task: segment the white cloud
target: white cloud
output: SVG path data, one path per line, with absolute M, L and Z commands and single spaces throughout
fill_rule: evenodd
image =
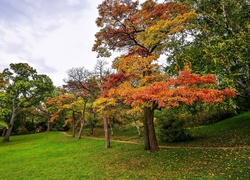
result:
M 98 13 L 97 7 L 103 0 L 0 0 L 0 71 L 9 66 L 10 63 L 26 62 L 33 67 L 40 73 L 47 74 L 53 81 L 56 86 L 63 85 L 63 79 L 67 77 L 66 71 L 73 67 L 83 67 L 92 70 L 96 62 L 96 53 L 91 50 L 94 43 L 94 36 L 98 29 L 95 23 Z
M 80 0 L 69 0 L 67 1 L 69 5 L 75 5 L 80 4 Z
M 6 15 L 0 12 L 1 21 L 0 22 L 0 32 L 3 36 L 0 37 L 0 72 L 4 68 L 8 67 L 10 63 L 27 62 L 41 73 L 44 73 L 51 77 L 55 85 L 63 85 L 63 79 L 67 77 L 66 71 L 73 67 L 79 67 L 83 66 L 88 69 L 92 69 L 96 62 L 96 53 L 92 52 L 91 50 L 94 43 L 94 35 L 98 30 L 95 23 L 98 13 L 97 8 L 98 4 L 102 2 L 102 0 L 63 0 L 59 2 L 56 0 L 38 0 L 34 1 L 26 0 L 19 0 L 5 1 L 0 2 L 3 8 L 9 8 L 6 12 L 10 13 L 12 17 Z

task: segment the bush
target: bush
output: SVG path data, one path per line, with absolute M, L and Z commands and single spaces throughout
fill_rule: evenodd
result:
M 29 134 L 29 131 L 23 126 L 21 126 L 17 128 L 17 133 L 18 135 L 22 135 Z
M 181 120 L 171 119 L 167 120 L 161 120 L 161 122 L 159 124 L 158 138 L 163 142 L 183 142 L 191 139 L 191 137 L 188 133 L 185 127 L 185 121 Z

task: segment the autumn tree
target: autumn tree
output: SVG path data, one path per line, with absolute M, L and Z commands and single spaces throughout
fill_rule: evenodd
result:
M 95 114 L 94 110 L 93 109 L 93 102 L 96 100 L 100 93 L 101 89 L 102 80 L 106 75 L 110 73 L 110 70 L 106 68 L 107 62 L 103 60 L 98 60 L 95 66 L 93 71 L 86 70 L 84 67 L 70 69 L 67 73 L 69 78 L 65 79 L 66 85 L 64 85 L 64 87 L 67 91 L 68 92 L 73 93 L 75 96 L 80 97 L 84 100 L 84 104 L 82 108 L 82 116 L 81 125 L 78 137 L 79 140 L 81 137 L 82 132 L 85 120 L 86 120 L 86 111 L 88 111 L 91 113 Z M 92 128 L 93 126 L 93 122 L 90 122 L 91 126 Z
M 54 122 L 56 119 L 64 117 L 63 118 L 65 122 L 65 125 L 70 124 L 71 124 L 72 132 L 72 137 L 75 137 L 76 130 L 75 132 L 76 127 L 76 123 L 77 119 L 82 119 L 82 109 L 84 106 L 85 102 L 82 98 L 69 93 L 64 92 L 64 93 L 52 98 L 48 98 L 48 100 L 47 102 L 49 111 L 53 113 L 50 119 L 51 122 Z
M 96 22 L 98 27 L 100 27 L 100 31 L 96 35 L 96 40 L 92 50 L 97 51 L 99 56 L 110 56 L 112 51 L 119 51 L 125 53 L 125 57 L 131 56 L 131 61 L 135 57 L 138 61 L 138 66 L 140 66 L 140 61 L 142 61 L 144 70 L 139 72 L 143 73 L 138 76 L 144 78 L 149 78 L 152 74 L 152 65 L 163 51 L 169 39 L 175 34 L 184 30 L 183 25 L 186 24 L 195 17 L 195 13 L 187 10 L 186 6 L 180 3 L 167 2 L 163 3 L 158 3 L 151 0 L 146 1 L 139 6 L 139 1 L 122 0 L 110 1 L 107 0 L 98 6 L 99 16 Z M 153 118 L 151 107 L 144 107 L 144 136 L 146 149 L 159 150 L 154 132 L 154 127 L 148 124 L 148 120 Z M 149 136 L 148 131 L 152 131 L 154 141 L 154 145 L 149 146 Z M 156 31 L 157 28 L 161 30 Z M 152 37 L 149 40 L 148 37 Z M 142 87 L 143 83 L 141 83 Z
M 4 86 L 1 86 L 1 93 L 5 93 L 7 100 L 6 98 L 5 104 L 11 111 L 11 115 L 7 123 L 8 127 L 6 133 L 4 137 L 3 142 L 9 141 L 9 137 L 10 137 L 16 116 L 24 109 L 32 106 L 36 106 L 48 96 L 49 96 L 51 92 L 54 88 L 53 84 L 51 80 L 48 76 L 41 74 L 37 74 L 36 70 L 31 67 L 25 63 L 19 63 L 15 64 L 10 64 L 10 68 L 4 69 L 1 75 L 0 82 L 6 82 Z M 2 103 L 4 101 L 1 101 L 1 105 Z
M 86 117 L 86 113 L 87 103 L 93 102 L 93 98 L 94 99 L 98 96 L 99 90 L 98 84 L 96 79 L 91 72 L 82 67 L 80 68 L 73 68 L 69 70 L 68 69 L 67 75 L 68 73 L 68 78 L 65 80 L 66 84 L 64 87 L 68 92 L 75 94 L 76 97 L 80 97 L 82 98 L 84 102 L 81 113 L 82 113 L 81 120 L 81 124 L 79 133 L 78 138 L 79 140 L 81 137 Z

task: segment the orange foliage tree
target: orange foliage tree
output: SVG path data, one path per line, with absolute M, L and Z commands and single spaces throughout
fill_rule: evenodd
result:
M 77 97 L 73 94 L 70 94 L 64 93 L 52 98 L 48 98 L 47 103 L 49 107 L 49 109 L 53 111 L 53 113 L 51 117 L 50 122 L 54 122 L 54 120 L 58 118 L 62 115 L 66 117 L 64 117 L 65 121 L 65 125 L 69 123 L 71 123 L 72 131 L 72 137 L 75 137 L 75 125 L 77 117 L 82 118 L 82 108 L 83 108 L 85 103 L 83 99 L 81 97 Z
M 110 1 L 106 0 L 98 6 L 99 16 L 96 22 L 101 29 L 96 34 L 96 40 L 92 50 L 97 51 L 99 56 L 110 56 L 112 51 L 119 51 L 125 53 L 114 60 L 113 66 L 118 72 L 130 77 L 128 80 L 118 81 L 112 80 L 115 85 L 109 86 L 108 91 L 103 91 L 103 96 L 107 96 L 106 98 L 120 99 L 125 103 L 135 107 L 138 106 L 143 109 L 144 116 L 143 120 L 144 130 L 144 142 L 146 150 L 155 151 L 159 150 L 158 144 L 156 138 L 153 120 L 155 108 L 170 107 L 182 104 L 190 104 L 196 101 L 213 102 L 221 101 L 225 96 L 233 97 L 234 93 L 230 90 L 221 91 L 198 87 L 203 84 L 215 85 L 216 81 L 214 76 L 210 75 L 204 77 L 190 73 L 189 71 L 182 72 L 178 78 L 168 78 L 166 74 L 161 74 L 160 66 L 156 64 L 159 57 L 164 52 L 169 41 L 173 38 L 177 37 L 180 32 L 186 31 L 190 23 L 196 16 L 195 11 L 189 11 L 184 4 L 171 2 L 158 3 L 152 0 L 147 0 L 139 6 L 139 1 L 123 0 L 118 0 Z M 190 80 L 189 84 L 185 79 Z M 183 80 L 181 83 L 181 77 Z
M 152 151 L 158 151 L 159 149 L 155 133 L 154 124 L 154 110 L 162 108 L 172 108 L 177 106 L 186 105 L 191 105 L 196 102 L 209 103 L 217 103 L 221 102 L 227 98 L 232 98 L 236 96 L 235 91 L 231 89 L 227 89 L 221 90 L 216 89 L 217 85 L 216 76 L 212 75 L 208 75 L 202 76 L 195 74 L 193 74 L 188 70 L 180 72 L 178 77 L 173 78 L 169 78 L 164 81 L 150 83 L 144 86 L 134 86 L 134 81 L 129 80 L 123 82 L 118 86 L 109 89 L 105 96 L 114 100 L 122 100 L 126 104 L 130 105 L 133 107 L 139 107 L 143 109 L 147 114 L 144 113 L 144 141 L 146 149 Z

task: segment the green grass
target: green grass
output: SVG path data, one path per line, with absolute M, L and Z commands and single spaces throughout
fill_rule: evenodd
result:
M 226 120 L 210 126 L 206 126 L 194 129 L 193 132 L 196 136 L 193 142 L 174 144 L 168 144 L 174 147 L 163 149 L 156 153 L 149 153 L 143 150 L 143 145 L 121 143 L 112 141 L 110 150 L 104 148 L 105 142 L 102 140 L 96 140 L 88 138 L 84 138 L 80 140 L 61 134 L 58 132 L 53 132 L 11 137 L 11 142 L 5 143 L 0 143 L 0 156 L 1 162 L 0 175 L 0 179 L 9 180 L 60 179 L 123 179 L 207 179 L 249 179 L 250 175 L 250 148 L 238 148 L 236 147 L 249 145 L 249 120 L 250 112 Z M 112 139 L 117 139 L 127 133 L 132 133 L 132 130 L 126 129 L 120 129 Z M 97 130 L 94 135 L 102 137 L 101 131 Z M 232 148 L 206 148 L 211 146 L 215 147 L 222 146 Z M 236 139 L 240 143 L 232 143 L 232 139 Z M 135 134 L 128 140 L 133 140 L 136 136 L 136 129 Z M 189 146 L 196 146 L 190 148 Z
M 177 146 L 192 147 L 201 147 L 199 146 L 206 147 L 239 147 L 250 146 L 250 112 L 246 112 L 237 116 L 221 121 L 211 125 L 197 127 L 195 128 L 189 129 L 189 133 L 191 134 L 194 139 L 192 141 L 179 143 L 164 143 L 163 145 Z
M 219 146 L 223 147 L 224 146 L 228 147 L 245 146 L 249 146 L 250 144 L 250 112 L 246 112 L 237 116 L 219 122 L 211 125 L 205 126 L 200 127 L 192 129 L 191 132 L 195 138 L 195 141 L 192 141 L 193 145 L 208 146 L 214 146 L 218 147 Z

